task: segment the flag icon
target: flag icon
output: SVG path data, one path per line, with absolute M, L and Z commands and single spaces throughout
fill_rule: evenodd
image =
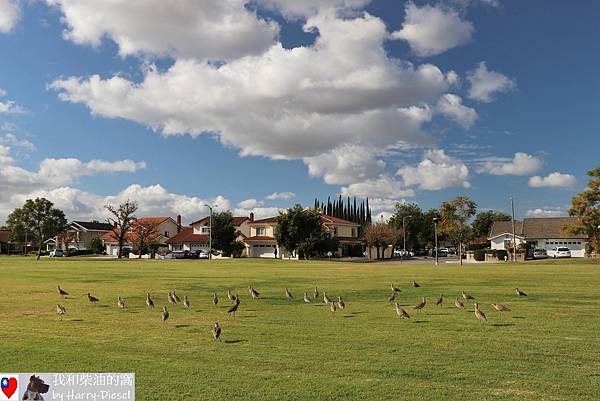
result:
M 0 375 L 0 389 L 1 391 L 0 396 L 0 400 L 18 400 L 18 381 L 15 376 L 5 375 Z

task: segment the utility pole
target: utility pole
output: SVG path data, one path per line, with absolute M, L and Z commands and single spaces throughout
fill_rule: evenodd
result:
M 213 209 L 214 207 L 218 207 L 218 205 L 212 205 L 204 204 L 209 210 L 210 211 L 209 220 L 209 260 L 213 259 L 212 258 L 212 223 Z
M 433 219 L 434 225 L 434 234 L 435 254 L 435 265 L 437 266 L 439 265 L 438 248 L 438 242 L 437 227 L 437 223 L 438 223 L 440 219 L 438 217 L 434 217 Z
M 413 216 L 409 215 L 402 218 L 403 236 L 403 252 L 401 260 L 402 261 L 406 255 L 406 227 L 405 223 L 406 219 L 410 218 Z
M 510 200 L 511 200 L 512 218 L 512 234 L 513 254 L 513 262 L 516 262 L 516 244 L 515 223 L 515 214 L 514 203 L 514 199 L 511 195 Z

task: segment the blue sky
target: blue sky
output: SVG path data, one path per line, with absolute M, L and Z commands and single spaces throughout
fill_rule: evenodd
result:
M 592 2 L 482 0 L 413 1 L 379 0 L 335 0 L 296 2 L 288 0 L 177 1 L 177 7 L 132 7 L 124 0 L 110 2 L 61 0 L 35 1 L 0 0 L 0 219 L 29 196 L 47 196 L 74 218 L 102 218 L 102 205 L 129 197 L 139 200 L 142 214 L 182 214 L 188 222 L 204 214 L 206 201 L 240 213 L 271 214 L 296 202 L 311 206 L 314 197 L 345 195 L 370 196 L 377 212 L 387 215 L 395 201 L 413 201 L 428 209 L 458 194 L 474 198 L 482 209 L 508 210 L 510 195 L 516 196 L 518 216 L 564 215 L 572 196 L 586 186 L 585 172 L 598 165 L 598 47 L 600 7 Z

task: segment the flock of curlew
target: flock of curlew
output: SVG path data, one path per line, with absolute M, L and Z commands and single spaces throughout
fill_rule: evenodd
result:
M 393 303 L 395 307 L 396 314 L 403 319 L 410 318 L 409 313 L 396 302 L 397 294 L 402 291 L 392 283 L 391 286 L 391 292 L 388 297 L 388 302 Z M 338 296 L 337 301 L 333 301 L 323 290 L 323 303 L 330 307 L 331 312 L 336 312 L 337 309 L 345 309 L 346 305 L 341 296 Z M 227 299 L 233 303 L 226 312 L 234 318 L 241 302 L 238 294 L 233 295 L 229 289 L 227 292 Z M 169 303 L 173 305 L 182 304 L 187 310 L 190 306 L 190 302 L 187 294 L 183 300 L 174 291 L 168 293 L 167 299 Z M 475 302 L 474 316 L 481 322 L 487 322 L 486 314 L 479 308 L 479 303 Z M 221 337 L 222 329 L 217 321 L 212 328 L 212 334 L 215 340 L 221 341 Z M 510 308 L 503 304 L 497 303 L 490 304 L 497 312 L 511 312 Z M 248 289 L 249 294 L 254 301 L 260 299 L 260 293 L 251 286 Z M 64 306 L 56 304 L 56 312 L 61 319 L 68 312 Z M 421 301 L 412 307 L 416 310 L 422 310 L 427 304 L 427 297 L 422 297 Z M 167 323 L 170 315 L 165 305 L 162 310 L 161 318 L 163 323 Z M 149 292 L 146 295 L 146 305 L 150 308 L 154 308 L 154 302 Z M 465 309 L 465 304 L 456 296 L 454 303 L 455 307 L 459 309 Z M 461 291 L 462 298 L 467 302 L 476 299 L 465 291 Z M 118 295 L 116 306 L 120 309 L 125 309 L 125 301 Z M 286 286 L 284 292 L 286 299 L 292 300 L 295 298 Z M 87 293 L 88 301 L 93 304 L 98 303 L 99 299 Z M 435 306 L 443 306 L 444 298 L 443 293 L 435 302 Z M 70 294 L 58 286 L 58 294 L 64 298 Z M 313 299 L 318 300 L 320 295 L 318 287 L 314 286 Z M 219 302 L 219 298 L 217 294 L 213 292 L 212 303 L 216 306 Z M 312 301 L 307 292 L 304 292 L 303 301 L 310 304 Z M 516 294 L 520 297 L 526 298 L 527 294 L 516 288 Z M 421 287 L 416 281 L 412 282 L 413 287 L 417 288 Z

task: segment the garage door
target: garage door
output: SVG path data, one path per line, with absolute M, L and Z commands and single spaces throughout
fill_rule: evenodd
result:
M 254 245 L 252 248 L 252 257 L 261 258 L 274 258 L 274 248 L 270 245 L 263 245 L 265 246 L 258 245 Z

